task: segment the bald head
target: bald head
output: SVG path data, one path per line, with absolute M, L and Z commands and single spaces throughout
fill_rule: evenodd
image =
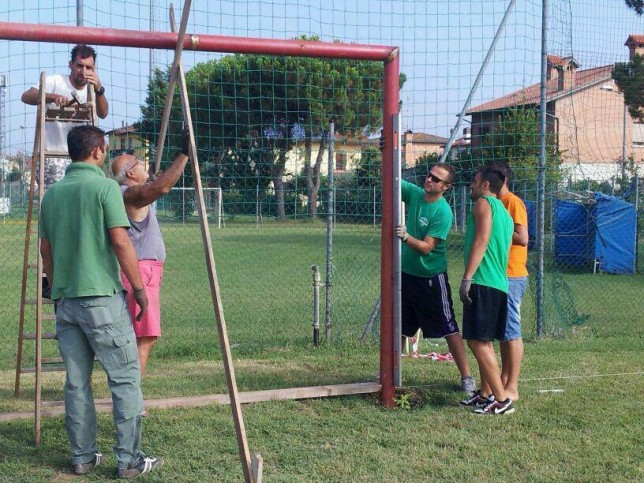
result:
M 113 178 L 120 184 L 127 184 L 128 179 L 128 171 L 132 169 L 137 163 L 136 157 L 130 154 L 122 154 L 113 159 L 111 163 L 111 173 Z

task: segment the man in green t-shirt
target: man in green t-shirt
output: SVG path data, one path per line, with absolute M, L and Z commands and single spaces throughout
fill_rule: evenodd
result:
M 493 395 L 485 399 L 478 390 L 471 398 L 461 401 L 462 405 L 475 407 L 475 412 L 479 414 L 509 414 L 515 411 L 512 401 L 507 395 L 500 377 L 495 351 L 492 342 L 495 339 L 501 340 L 505 333 L 507 310 L 508 279 L 506 274 L 514 224 L 503 204 L 497 197 L 505 181 L 505 176 L 497 167 L 487 166 L 478 170 L 471 186 L 471 197 L 475 204 L 468 217 L 464 245 L 464 258 L 465 268 L 459 292 L 460 299 L 463 303 L 463 335 L 478 362 L 482 386 L 488 385 Z
M 91 377 L 95 356 L 106 372 L 113 403 L 113 415 L 117 437 L 114 452 L 118 462 L 118 477 L 123 478 L 136 477 L 162 465 L 163 459 L 147 457 L 141 450 L 141 416 L 143 401 L 140 385 L 140 370 L 135 336 L 127 309 L 119 272 L 119 264 L 134 289 L 134 295 L 143 315 L 148 304 L 133 245 L 126 234 L 129 224 L 118 183 L 106 178 L 102 169 L 108 148 L 103 131 L 93 126 L 84 125 L 73 128 L 66 137 L 72 163 L 67 167 L 64 178 L 50 187 L 43 196 L 39 223 L 40 249 L 46 274 L 52 285 L 51 298 L 56 302 L 56 333 L 66 372 L 65 393 L 65 423 L 72 452 L 71 461 L 74 474 L 86 474 L 101 463 L 102 456 L 97 446 L 97 420 L 92 391 Z
M 472 394 L 476 389 L 475 381 L 471 376 L 464 345 L 454 314 L 450 287 L 447 275 L 446 239 L 453 222 L 452 211 L 443 195 L 450 187 L 454 177 L 453 167 L 443 163 L 432 166 L 422 188 L 403 180 L 401 184 L 402 199 L 407 205 L 406 225 L 396 226 L 395 233 L 403 243 L 401 253 L 401 313 L 402 336 L 410 338 L 421 328 L 424 338 L 440 338 L 444 337 L 461 375 L 460 383 L 462 390 Z

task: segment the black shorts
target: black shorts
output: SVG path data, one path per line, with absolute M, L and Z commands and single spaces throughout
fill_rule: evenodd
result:
M 429 278 L 419 277 L 408 274 L 402 272 L 401 283 L 401 321 L 402 335 L 409 337 L 413 336 L 420 327 L 424 338 L 440 338 L 460 332 L 455 319 L 450 287 L 446 272 Z
M 463 338 L 484 341 L 499 340 L 503 340 L 505 332 L 507 317 L 507 294 L 500 290 L 490 287 L 476 284 L 472 284 L 470 290 L 469 295 L 472 301 L 471 305 L 464 305 L 463 312 Z

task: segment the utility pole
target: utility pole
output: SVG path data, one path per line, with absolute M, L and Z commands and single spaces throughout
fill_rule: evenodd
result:
M 23 152 L 21 159 L 20 174 L 21 198 L 21 202 L 24 207 L 25 201 L 25 189 L 26 175 L 25 171 L 27 154 L 26 126 L 21 125 L 20 128 L 22 132 Z
M 157 9 L 156 0 L 150 0 L 150 21 L 149 28 L 150 32 L 155 31 L 156 29 L 156 11 Z M 150 81 L 153 78 L 155 61 L 155 53 L 154 49 L 150 48 L 149 51 L 149 77 Z
M 8 76 L 4 74 L 0 74 L 0 157 L 4 158 L 5 151 L 6 129 L 6 118 L 5 114 L 6 102 L 6 93 L 8 81 Z
M 76 25 L 79 26 L 83 26 L 83 0 L 76 0 L 76 10 L 77 18 Z

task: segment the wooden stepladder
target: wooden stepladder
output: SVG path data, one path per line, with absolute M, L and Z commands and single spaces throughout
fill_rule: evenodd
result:
M 21 390 L 21 375 L 27 373 L 35 373 L 34 399 L 35 421 L 35 444 L 40 445 L 41 402 L 42 372 L 64 371 L 61 357 L 43 357 L 43 340 L 56 340 L 54 304 L 42 291 L 49 285 L 44 277 L 43 263 L 39 248 L 38 223 L 41 200 L 45 190 L 45 164 L 47 158 L 69 158 L 68 152 L 47 151 L 45 140 L 45 126 L 51 122 L 96 125 L 97 119 L 93 86 L 88 83 L 88 103 L 82 104 L 75 96 L 68 106 L 46 106 L 45 71 L 40 76 L 36 124 L 26 225 L 19 319 L 18 345 L 16 362 L 15 395 L 19 397 Z M 25 360 L 24 341 L 35 341 L 35 351 L 33 359 Z M 48 354 L 59 353 L 53 346 L 48 350 Z M 33 289 L 28 290 L 35 285 L 35 298 Z

